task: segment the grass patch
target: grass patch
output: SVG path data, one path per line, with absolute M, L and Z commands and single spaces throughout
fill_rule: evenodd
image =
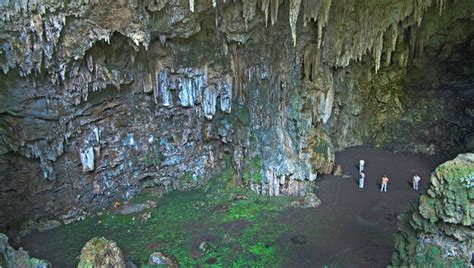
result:
M 126 256 L 139 265 L 145 264 L 150 254 L 156 251 L 161 251 L 176 258 L 182 267 L 203 266 L 223 267 L 250 266 L 255 267 L 270 266 L 281 266 L 284 260 L 280 256 L 279 252 L 283 250 L 276 241 L 287 228 L 284 224 L 274 220 L 284 211 L 285 204 L 291 201 L 291 198 L 270 198 L 236 187 L 231 183 L 234 173 L 231 169 L 227 169 L 200 188 L 189 192 L 172 192 L 161 198 L 144 194 L 132 199 L 132 203 L 139 203 L 151 200 L 158 203 L 158 207 L 147 210 L 152 216 L 146 223 L 140 223 L 140 215 L 145 212 L 128 215 L 122 215 L 115 212 L 107 212 L 82 221 L 63 226 L 43 234 L 45 236 L 43 245 L 37 245 L 39 251 L 56 266 L 77 265 L 81 249 L 87 241 L 96 236 L 102 236 L 116 242 Z M 245 225 L 232 230 L 225 227 L 238 220 L 245 221 Z M 210 250 L 200 251 L 199 244 L 205 241 L 213 244 Z

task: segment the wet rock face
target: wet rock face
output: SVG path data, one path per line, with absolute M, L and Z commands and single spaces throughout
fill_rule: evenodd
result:
M 91 210 L 107 205 L 111 199 L 128 199 L 145 187 L 159 187 L 162 191 L 193 188 L 224 166 L 226 156 L 238 172 L 238 181 L 257 192 L 268 195 L 305 195 L 319 174 L 332 172 L 335 150 L 365 142 L 385 145 L 384 131 L 389 118 L 400 118 L 404 107 L 402 81 L 407 69 L 424 47 L 429 59 L 438 58 L 436 51 L 450 44 L 455 52 L 457 45 L 466 44 L 473 28 L 468 0 L 448 4 L 444 1 L 419 1 L 415 2 L 385 1 L 289 1 L 165 1 L 18 1 L 0 1 L 0 65 L 5 73 L 0 76 L 0 139 L 1 225 L 32 218 L 60 217 L 65 223 L 83 217 Z M 439 41 L 438 35 L 444 33 L 438 24 L 423 24 L 423 16 L 429 21 L 440 16 L 447 26 L 450 22 L 462 26 L 464 35 L 449 34 L 449 41 Z
M 28 252 L 25 251 L 21 248 L 16 250 L 9 245 L 8 238 L 4 233 L 0 233 L 0 264 L 4 267 L 12 267 L 25 268 L 29 267 L 40 268 L 48 268 L 52 267 L 50 263 L 46 261 L 37 259 L 29 256 Z
M 395 238 L 396 251 L 392 259 L 395 266 L 412 264 L 416 266 L 437 265 L 460 266 L 469 266 L 472 256 L 474 231 L 473 227 L 474 181 L 474 153 L 460 155 L 454 159 L 439 166 L 432 174 L 428 192 L 420 196 L 418 204 L 408 212 L 400 217 L 399 231 Z

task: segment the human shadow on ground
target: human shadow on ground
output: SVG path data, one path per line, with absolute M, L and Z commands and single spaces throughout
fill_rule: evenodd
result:
M 376 185 L 379 191 L 381 188 L 381 183 L 379 182 L 377 182 Z M 388 188 L 388 187 L 387 186 L 387 188 Z
M 357 177 L 352 180 L 354 181 L 356 185 L 359 185 L 359 177 L 358 179 Z

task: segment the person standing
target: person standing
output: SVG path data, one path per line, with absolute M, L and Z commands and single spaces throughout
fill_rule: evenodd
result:
M 389 180 L 387 176 L 388 175 L 384 175 L 382 178 L 381 192 L 387 192 L 387 187 Z
M 364 188 L 365 173 L 364 172 L 360 172 L 359 184 L 359 188 Z
M 422 179 L 417 175 L 419 174 L 415 174 L 414 178 L 413 176 L 413 181 L 412 186 L 413 184 L 413 190 L 418 190 L 419 182 Z
M 365 162 L 364 160 L 360 160 L 359 163 L 359 172 L 364 172 L 364 168 Z

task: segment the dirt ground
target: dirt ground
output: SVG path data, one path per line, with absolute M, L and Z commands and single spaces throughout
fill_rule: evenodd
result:
M 336 154 L 336 162 L 343 167 L 343 173 L 351 176 L 351 178 L 344 178 L 337 176 L 326 176 L 318 182 L 319 188 L 316 192 L 322 201 L 320 208 L 308 210 L 295 210 L 284 216 L 286 220 L 294 226 L 293 233 L 282 239 L 282 243 L 293 244 L 287 267 L 384 267 L 389 265 L 394 248 L 392 236 L 397 231 L 397 215 L 405 211 L 416 199 L 421 191 L 426 189 L 430 175 L 439 162 L 433 157 L 413 155 L 403 155 L 366 147 L 359 146 L 346 149 Z M 365 160 L 365 185 L 363 189 L 358 188 L 358 162 L 361 158 Z M 412 190 L 411 181 L 415 172 L 422 178 L 418 192 Z M 386 193 L 380 192 L 381 177 L 385 174 L 389 176 L 390 181 Z M 304 237 L 304 243 L 294 243 L 295 237 Z M 317 229 L 320 225 L 320 230 L 311 234 L 307 228 Z
M 247 244 L 265 241 L 266 231 L 270 234 L 283 227 L 285 231 L 278 233 L 276 240 L 267 241 L 285 261 L 284 267 L 384 267 L 389 265 L 394 248 L 393 235 L 397 229 L 397 215 L 405 211 L 427 187 L 429 176 L 440 161 L 433 157 L 415 155 L 397 154 L 382 150 L 359 146 L 346 149 L 336 154 L 336 162 L 342 166 L 345 176 L 326 176 L 318 179 L 316 193 L 323 202 L 317 209 L 285 209 L 268 223 L 262 216 L 255 221 L 252 210 L 236 220 L 191 231 L 207 235 L 212 230 L 222 229 L 226 236 L 244 237 L 247 231 L 255 229 L 257 233 L 251 233 L 250 240 L 245 240 Z M 26 238 L 21 245 L 35 256 L 56 261 L 56 267 L 66 267 L 69 260 L 54 258 L 55 254 L 64 254 L 56 251 L 73 251 L 73 256 L 78 255 L 83 244 L 90 238 L 86 234 L 79 242 L 63 241 L 71 244 L 46 249 L 45 245 L 51 245 L 66 237 L 56 230 L 40 234 L 34 234 Z M 365 189 L 358 188 L 358 162 L 361 158 L 365 160 Z M 209 209 L 212 215 L 223 215 L 230 212 L 227 201 L 224 205 L 212 205 Z M 414 173 L 418 173 L 422 178 L 419 192 L 412 190 L 411 181 Z M 389 176 L 388 192 L 380 193 L 381 177 L 385 174 Z M 187 201 L 182 199 L 167 202 L 176 202 L 191 205 L 200 200 L 193 197 Z M 151 251 L 161 247 L 160 243 L 151 244 L 143 249 Z M 192 258 L 198 258 L 203 254 L 195 250 L 190 253 Z M 123 244 L 126 253 L 135 250 L 135 246 L 127 249 L 127 244 Z M 210 258 L 203 266 L 216 262 L 216 258 Z M 176 210 L 178 208 L 162 205 L 168 209 Z M 219 233 L 215 233 L 218 246 Z M 259 228 L 249 228 L 259 223 Z M 186 217 L 193 221 L 192 215 Z

